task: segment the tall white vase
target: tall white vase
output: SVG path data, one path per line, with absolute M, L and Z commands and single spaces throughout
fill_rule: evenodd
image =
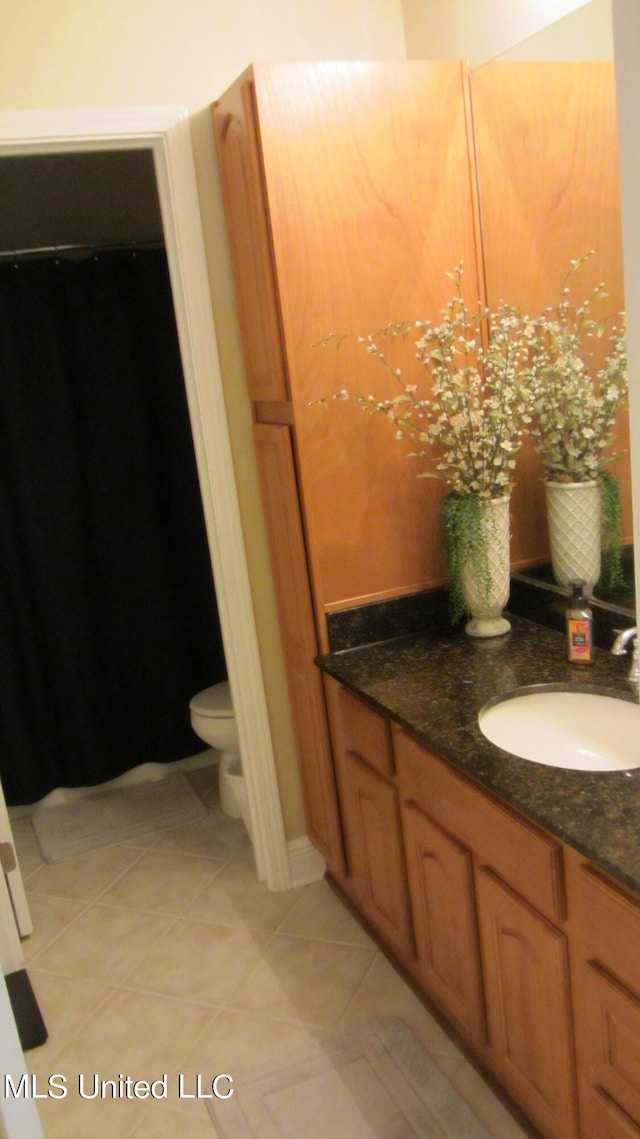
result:
M 594 480 L 582 483 L 569 483 L 549 482 L 545 484 L 548 523 L 553 573 L 557 583 L 566 587 L 572 580 L 579 579 L 585 582 L 587 594 L 591 594 L 601 574 L 601 494 L 598 482 Z
M 488 638 L 502 635 L 510 631 L 510 623 L 501 613 L 509 598 L 510 580 L 510 498 L 506 496 L 499 499 L 489 500 L 483 506 L 482 526 L 485 538 L 490 581 L 488 591 L 485 583 L 477 580 L 471 564 L 467 563 L 463 571 L 462 584 L 465 601 L 472 616 L 464 629 L 469 636 Z

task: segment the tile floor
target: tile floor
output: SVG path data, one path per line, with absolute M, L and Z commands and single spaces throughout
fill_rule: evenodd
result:
M 27 968 L 50 1034 L 45 1045 L 26 1054 L 40 1093 L 53 1073 L 66 1076 L 67 1097 L 40 1099 L 38 1107 L 47 1139 L 82 1139 L 98 1133 L 102 1139 L 215 1139 L 216 1133 L 203 1099 L 196 1096 L 198 1073 L 205 1093 L 214 1075 L 229 1072 L 237 1085 L 322 1053 L 323 1045 L 370 1016 L 392 1014 L 404 1018 L 459 1094 L 467 1101 L 495 1139 L 525 1139 L 525 1135 L 324 882 L 283 893 L 271 894 L 257 881 L 244 825 L 221 814 L 217 797 L 216 768 L 202 768 L 189 776 L 211 809 L 203 822 L 52 865 L 43 865 L 28 816 L 13 819 L 13 828 L 36 930 L 24 944 Z M 83 1098 L 79 1093 L 79 1074 L 83 1072 L 85 1096 L 94 1090 L 93 1077 L 153 1081 L 167 1075 L 168 1098 Z

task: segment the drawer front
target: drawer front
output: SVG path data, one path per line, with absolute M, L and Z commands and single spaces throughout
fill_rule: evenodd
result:
M 343 744 L 345 751 L 356 756 L 370 767 L 384 776 L 391 776 L 393 772 L 393 762 L 391 748 L 389 722 L 344 688 L 339 689 L 339 707 L 342 724 Z
M 585 967 L 584 980 L 588 1026 L 585 1055 L 590 1082 L 603 1090 L 636 1120 L 640 1120 L 640 999 L 602 969 L 590 964 Z
M 582 863 L 577 874 L 576 918 L 579 926 L 585 957 L 594 959 L 640 995 L 640 902 L 610 882 L 594 868 Z
M 399 785 L 403 800 L 413 799 L 423 811 L 472 850 L 480 863 L 490 867 L 538 910 L 553 921 L 564 921 L 566 914 L 563 861 L 561 844 L 490 797 L 489 793 L 475 787 L 469 780 L 436 757 L 394 724 L 393 743 Z

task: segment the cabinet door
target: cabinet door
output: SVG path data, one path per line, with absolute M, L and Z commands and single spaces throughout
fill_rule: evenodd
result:
M 635 1119 L 640 1121 L 640 999 L 604 970 L 593 964 L 588 964 L 584 970 L 585 1006 L 588 1018 L 588 1027 L 583 1045 L 590 1082 L 601 1089 Z
M 342 754 L 337 757 L 340 792 L 349 872 L 352 878 L 353 892 L 365 916 L 403 960 L 411 959 L 414 953 L 403 846 L 401 837 L 398 796 L 395 788 L 352 754 Z
M 486 1037 L 474 895 L 472 858 L 468 850 L 429 819 L 412 800 L 402 804 L 402 815 L 409 882 L 421 982 L 428 993 L 451 1019 L 462 1034 L 472 1042 L 484 1041 Z
M 294 462 L 289 431 L 286 426 L 259 424 L 254 427 L 255 441 L 282 639 L 288 689 L 309 838 L 324 857 L 333 874 L 343 877 L 345 870 L 337 796 L 321 674 L 312 661 L 318 650 L 297 492 Z
M 236 296 L 250 397 L 254 400 L 287 400 L 286 368 L 282 346 L 279 308 L 263 179 L 262 164 L 255 111 L 253 82 L 250 73 L 238 81 L 213 108 L 213 121 L 234 276 Z
M 538 914 L 490 871 L 482 868 L 477 873 L 478 910 L 483 959 L 491 1060 L 497 1076 L 535 1126 L 549 1139 L 569 1139 L 576 1135 L 576 1102 L 574 1082 L 567 945 L 564 935 Z

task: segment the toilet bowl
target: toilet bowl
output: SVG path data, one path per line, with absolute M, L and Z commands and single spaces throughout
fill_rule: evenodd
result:
M 220 752 L 219 771 L 219 788 L 221 805 L 224 812 L 234 818 L 243 818 L 250 834 L 245 780 L 242 772 L 236 723 L 228 680 L 197 693 L 190 702 L 190 716 L 193 729 L 199 738 Z

